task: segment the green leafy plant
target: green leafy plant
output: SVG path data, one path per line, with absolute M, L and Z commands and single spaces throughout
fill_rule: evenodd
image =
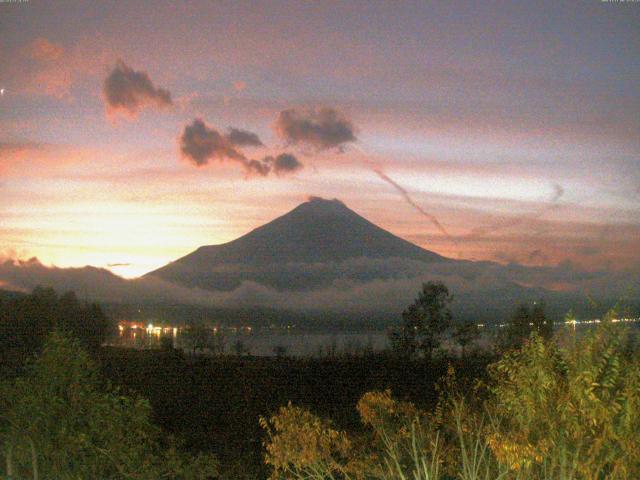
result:
M 170 444 L 166 449 L 161 447 L 159 429 L 152 424 L 150 404 L 142 398 L 125 396 L 103 385 L 94 363 L 76 341 L 55 332 L 45 344 L 42 353 L 30 366 L 25 375 L 2 385 L 0 392 L 0 440 L 5 458 L 5 477 L 14 480 L 30 478 L 34 480 L 44 479 L 76 480 L 81 478 L 120 479 L 191 479 L 208 478 L 217 472 L 217 462 L 212 456 L 202 455 L 195 459 L 181 453 Z
M 526 480 L 622 480 L 640 477 L 640 358 L 637 350 L 630 350 L 626 331 L 612 324 L 610 315 L 598 329 L 572 341 L 566 348 L 533 332 L 519 349 L 511 350 L 489 368 L 489 382 L 470 396 L 484 395 L 484 401 L 463 396 L 455 385 L 455 374 L 451 368 L 439 387 L 441 398 L 433 412 L 420 411 L 413 404 L 395 400 L 389 391 L 365 393 L 356 407 L 368 432 L 355 436 L 333 430 L 329 424 L 303 409 L 289 405 L 269 420 L 261 419 L 268 433 L 266 462 L 274 468 L 273 478 L 356 480 Z

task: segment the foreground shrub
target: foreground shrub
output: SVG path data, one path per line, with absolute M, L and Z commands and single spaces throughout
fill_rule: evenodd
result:
M 535 335 L 519 350 L 507 354 L 491 368 L 493 398 L 488 407 L 498 421 L 488 440 L 498 461 L 530 477 L 537 478 L 547 474 L 569 478 L 592 479 L 619 479 L 640 478 L 640 363 L 637 352 L 630 355 L 625 348 L 625 334 L 607 322 L 594 333 L 588 335 L 564 349 Z
M 261 418 L 260 423 L 267 432 L 269 440 L 266 446 L 266 463 L 273 467 L 272 478 L 318 479 L 331 478 L 335 475 L 339 475 L 346 470 L 346 459 L 350 452 L 351 444 L 345 433 L 334 430 L 329 424 L 306 410 L 290 404 L 286 407 L 281 407 L 278 413 L 268 420 Z
M 456 392 L 452 371 L 445 382 L 442 398 L 433 413 L 421 411 L 412 404 L 393 399 L 390 392 L 369 392 L 360 399 L 357 406 L 362 422 L 368 428 L 365 434 L 351 436 L 333 429 L 329 424 L 303 409 L 289 405 L 268 420 L 262 418 L 261 423 L 268 433 L 266 463 L 273 467 L 272 479 L 395 480 L 493 480 L 497 479 L 620 480 L 640 478 L 640 357 L 627 347 L 625 332 L 608 323 L 563 348 L 534 334 L 521 348 L 506 354 L 501 360 L 489 367 L 490 380 L 484 391 L 484 400 L 465 397 Z
M 205 455 L 192 459 L 179 452 L 172 443 L 162 446 L 160 431 L 150 422 L 151 408 L 146 400 L 124 396 L 102 387 L 95 365 L 76 340 L 71 340 L 54 333 L 46 343 L 42 353 L 29 368 L 26 375 L 3 385 L 0 391 L 0 439 L 5 459 L 4 478 L 15 480 L 30 478 L 34 480 L 43 479 L 156 479 L 168 478 L 178 480 L 213 478 L 217 471 L 217 463 L 212 457 Z

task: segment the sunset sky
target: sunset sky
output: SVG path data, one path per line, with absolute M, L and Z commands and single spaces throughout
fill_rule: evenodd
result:
M 273 2 L 126 2 L 31 1 L 0 4 L 0 260 L 36 257 L 46 265 L 105 267 L 124 277 L 141 275 L 206 244 L 225 243 L 289 211 L 311 195 L 339 199 L 372 222 L 422 247 L 455 258 L 554 266 L 568 260 L 585 269 L 640 270 L 640 3 L 578 2 Z

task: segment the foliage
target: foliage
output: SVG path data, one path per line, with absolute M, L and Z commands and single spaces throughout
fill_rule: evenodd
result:
M 95 351 L 112 331 L 113 326 L 98 305 L 81 303 L 73 292 L 68 292 L 60 296 L 51 288 L 36 287 L 30 295 L 18 296 L 7 300 L 0 305 L 0 350 L 4 360 L 20 365 L 29 357 L 40 351 L 45 341 L 55 329 L 79 340 L 88 351 Z
M 261 445 L 265 435 L 258 422 L 260 416 L 268 417 L 290 401 L 297 406 L 304 406 L 322 418 L 332 418 L 334 429 L 350 431 L 363 429 L 354 406 L 366 391 L 389 389 L 404 400 L 414 402 L 418 408 L 430 409 L 436 402 L 435 382 L 447 371 L 448 360 L 428 361 L 421 359 L 410 360 L 382 352 L 367 356 L 337 354 L 332 357 L 315 358 L 238 356 L 191 356 L 154 350 L 127 350 L 110 348 L 101 350 L 100 360 L 103 374 L 115 384 L 128 391 L 144 392 L 151 402 L 155 421 L 166 431 L 175 433 L 185 440 L 187 449 L 212 451 L 219 457 L 223 479 L 265 479 L 270 473 L 264 464 Z M 458 370 L 458 380 L 465 388 L 486 375 L 485 367 L 494 357 L 469 355 L 463 360 L 455 358 L 450 359 Z
M 147 401 L 140 398 L 126 396 L 102 387 L 95 365 L 80 346 L 79 342 L 54 333 L 46 343 L 42 353 L 28 369 L 26 375 L 3 384 L 0 397 L 0 437 L 6 461 L 6 476 L 13 479 L 34 478 L 49 478 L 74 480 L 80 478 L 121 479 L 199 479 L 201 471 L 215 473 L 216 463 L 213 458 L 198 457 L 198 471 L 194 471 L 191 459 L 179 453 L 169 444 L 166 455 L 160 444 L 160 430 L 150 422 L 151 409 Z
M 243 340 L 242 339 L 238 339 L 234 342 L 233 346 L 233 350 L 237 356 L 250 355 L 250 351 Z
M 422 289 L 415 301 L 404 310 L 402 314 L 403 323 L 399 331 L 393 331 L 390 337 L 394 350 L 398 353 L 412 357 L 420 353 L 431 360 L 433 353 L 440 345 L 440 336 L 449 328 L 452 317 L 450 306 L 453 299 L 444 283 L 440 282 L 427 282 L 422 285 Z
M 620 480 L 640 477 L 640 356 L 637 349 L 631 353 L 625 332 L 606 321 L 597 331 L 576 339 L 565 349 L 533 332 L 520 349 L 511 351 L 489 368 L 490 380 L 466 399 L 456 388 L 454 371 L 450 370 L 440 390 L 444 394 L 433 412 L 422 411 L 410 403 L 393 399 L 389 390 L 365 393 L 356 406 L 367 432 L 357 435 L 332 430 L 326 423 L 306 410 L 290 405 L 261 425 L 268 430 L 266 461 L 274 468 L 272 478 L 367 480 L 492 480 L 497 479 Z
M 191 350 L 194 355 L 199 351 L 203 351 L 208 350 L 212 352 L 224 353 L 224 345 L 221 340 L 223 336 L 221 332 L 217 338 L 212 331 L 211 327 L 200 324 L 194 324 L 185 330 L 182 335 L 182 341 L 186 349 Z M 221 349 L 217 349 L 220 345 Z
M 359 472 L 367 478 L 378 478 L 382 479 L 409 478 L 417 480 L 428 480 L 438 478 L 443 456 L 437 419 L 417 409 L 412 403 L 394 400 L 389 389 L 382 392 L 370 392 L 365 394 L 358 403 L 357 407 L 362 423 L 372 429 L 370 444 L 374 451 L 364 455 Z
M 466 320 L 455 325 L 453 329 L 452 336 L 455 341 L 460 345 L 462 357 L 464 357 L 466 349 L 472 342 L 478 338 L 479 334 L 478 325 L 474 322 Z
M 506 350 L 514 348 L 520 348 L 533 332 L 545 339 L 550 339 L 553 334 L 553 321 L 546 317 L 544 304 L 541 300 L 533 303 L 532 309 L 527 303 L 520 304 L 514 312 L 500 340 L 501 347 Z
M 267 453 L 264 461 L 273 468 L 272 479 L 288 478 L 309 479 L 320 479 L 339 474 L 345 471 L 344 459 L 349 453 L 351 445 L 344 432 L 340 432 L 334 429 L 328 424 L 306 410 L 290 404 L 286 407 L 281 407 L 278 413 L 269 419 L 261 418 L 259 423 L 267 432 L 269 440 L 266 446 Z
M 636 351 L 632 356 L 627 355 L 623 347 L 623 334 L 610 323 L 606 322 L 595 333 L 587 335 L 565 350 L 535 335 L 520 350 L 509 353 L 492 367 L 491 373 L 494 380 L 492 411 L 499 420 L 499 426 L 488 440 L 499 461 L 533 476 L 549 471 L 565 474 L 569 471 L 576 478 L 586 479 L 615 478 L 640 478 L 640 359 Z
M 448 456 L 440 438 L 440 424 L 435 417 L 417 409 L 413 404 L 393 399 L 389 390 L 368 392 L 356 404 L 362 424 L 368 428 L 364 435 L 352 437 L 329 428 L 327 423 L 308 411 L 291 405 L 282 408 L 269 420 L 261 419 L 261 423 L 268 433 L 265 462 L 273 467 L 272 479 L 286 479 L 401 480 L 434 480 L 442 477 L 444 459 Z

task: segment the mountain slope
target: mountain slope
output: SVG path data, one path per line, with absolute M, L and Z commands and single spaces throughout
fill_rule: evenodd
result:
M 421 248 L 378 227 L 348 208 L 340 201 L 315 198 L 300 205 L 288 213 L 229 243 L 201 247 L 186 256 L 148 274 L 180 285 L 215 290 L 229 290 L 237 287 L 242 281 L 249 280 L 280 289 L 301 289 L 327 285 L 340 276 L 354 277 L 360 280 L 375 276 L 382 278 L 401 273 L 389 271 L 380 272 L 380 266 L 372 266 L 362 262 L 363 259 L 377 260 L 400 259 L 429 263 L 449 261 L 442 256 Z M 348 269 L 344 267 L 345 262 L 351 262 Z

